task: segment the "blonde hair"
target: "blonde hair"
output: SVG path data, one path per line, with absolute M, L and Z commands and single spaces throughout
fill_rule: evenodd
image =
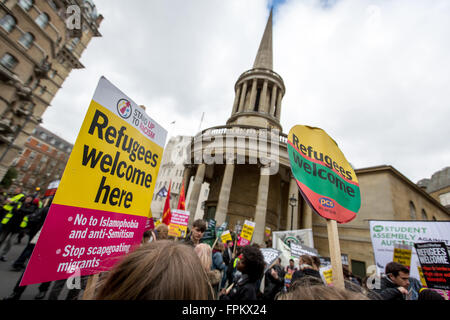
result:
M 107 276 L 100 285 L 95 300 L 207 300 L 211 295 L 211 290 L 205 270 L 201 266 L 200 260 L 191 247 L 182 243 L 164 240 L 144 244 L 124 257 L 114 268 L 109 271 Z
M 194 250 L 198 256 L 200 260 L 202 265 L 206 272 L 210 271 L 212 263 L 212 250 L 210 246 L 205 243 L 201 243 L 196 246 Z
M 164 240 L 168 239 L 168 226 L 166 224 L 162 223 L 156 227 L 157 234 L 157 239 L 160 240 Z

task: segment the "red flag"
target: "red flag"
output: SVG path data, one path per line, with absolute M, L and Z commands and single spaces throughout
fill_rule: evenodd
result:
M 184 185 L 184 181 L 183 179 L 182 185 L 180 191 L 179 201 L 178 204 L 177 209 L 181 210 L 185 210 L 185 194 Z
M 163 212 L 162 221 L 163 224 L 169 225 L 171 220 L 170 200 L 170 193 L 171 187 L 171 183 L 170 181 L 169 186 L 168 192 L 167 194 Z

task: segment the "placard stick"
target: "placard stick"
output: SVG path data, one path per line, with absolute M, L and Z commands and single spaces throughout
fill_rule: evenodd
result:
M 235 257 L 236 246 L 237 238 L 235 238 L 234 243 L 232 255 L 233 260 Z
M 84 292 L 82 300 L 92 300 L 94 297 L 95 289 L 98 282 L 99 277 L 99 273 L 97 274 L 91 275 L 88 279 L 88 281 L 85 289 Z
M 234 285 L 234 283 L 232 283 L 226 290 L 226 294 L 228 294 Z
M 212 248 L 214 248 L 219 238 L 218 236 L 213 244 Z
M 337 222 L 335 220 L 331 220 L 327 219 L 327 228 L 329 244 L 329 248 L 332 268 L 333 285 L 338 288 L 345 289 L 344 281 L 342 264 L 340 246 L 338 234 Z

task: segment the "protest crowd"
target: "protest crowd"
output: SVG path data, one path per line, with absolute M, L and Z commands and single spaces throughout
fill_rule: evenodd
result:
M 268 301 L 281 300 L 445 300 L 442 296 L 430 289 L 423 288 L 419 280 L 410 277 L 408 268 L 396 262 L 386 264 L 385 276 L 380 279 L 368 278 L 362 279 L 352 274 L 347 266 L 343 265 L 343 274 L 345 281 L 345 290 L 327 283 L 319 271 L 321 262 L 317 256 L 301 255 L 296 266 L 294 259 L 290 259 L 288 265 L 282 267 L 282 259 L 278 258 L 268 266 L 260 248 L 270 247 L 270 240 L 263 244 L 252 243 L 244 246 L 237 245 L 237 233 L 231 232 L 232 239 L 224 242 L 218 236 L 213 244 L 202 241 L 203 236 L 208 227 L 205 220 L 195 220 L 185 238 L 169 237 L 168 226 L 162 222 L 154 229 L 145 231 L 142 238 L 142 243 L 121 258 L 111 270 L 101 273 L 91 296 L 81 295 L 87 284 L 88 276 L 81 276 L 81 288 L 70 289 L 65 300 L 83 299 L 106 300 L 148 300 L 169 299 L 192 300 Z M 6 200 L 2 208 L 0 237 L 1 263 L 11 263 L 12 270 L 23 271 L 33 251 L 52 201 L 52 197 L 41 200 L 38 194 L 26 195 L 17 187 L 14 195 Z M 67 280 L 66 279 L 41 283 L 35 299 L 57 300 Z M 13 261 L 9 261 L 5 258 L 16 238 L 19 243 L 27 235 L 28 244 L 20 255 Z M 18 300 L 27 287 L 19 285 L 21 276 L 11 294 L 3 299 Z M 377 280 L 379 285 L 371 287 Z

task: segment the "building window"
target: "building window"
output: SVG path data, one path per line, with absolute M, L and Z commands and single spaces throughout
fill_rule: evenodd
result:
M 450 205 L 450 192 L 445 193 L 440 195 L 439 196 L 440 203 L 444 206 L 446 206 Z
M 1 59 L 0 62 L 1 66 L 2 65 L 8 69 L 13 70 L 16 66 L 18 64 L 18 60 L 10 54 L 9 53 L 5 53 Z
M 428 218 L 425 210 L 423 208 L 421 212 L 422 218 L 424 220 L 428 220 Z
M 433 221 L 437 221 L 436 217 L 434 215 L 432 218 Z
M 53 10 L 58 11 L 58 7 L 53 0 L 49 0 L 48 2 L 50 6 Z
M 56 71 L 54 70 L 50 70 L 49 74 L 49 78 L 53 79 L 55 76 L 56 75 Z
M 7 14 L 1 19 L 0 20 L 0 25 L 3 29 L 9 33 L 10 32 L 13 30 L 16 24 L 16 19 L 12 16 L 8 14 Z
M 36 18 L 35 22 L 43 29 L 45 29 L 49 22 L 49 17 L 46 13 L 42 13 Z
M 44 140 L 48 137 L 47 136 L 45 132 L 41 132 L 40 134 L 40 138 L 43 140 Z
M 415 206 L 411 200 L 409 205 L 410 207 L 410 218 L 413 220 L 417 219 L 416 218 L 416 210 Z
M 19 0 L 19 6 L 21 6 L 25 11 L 29 11 L 33 5 L 33 1 L 31 0 Z
M 39 94 L 42 95 L 46 92 L 46 86 L 42 86 L 40 90 Z
M 67 48 L 71 51 L 75 49 L 80 40 L 79 38 L 74 38 L 67 47 L 69 47 Z
M 34 37 L 31 33 L 24 33 L 20 39 L 19 38 L 19 42 L 26 48 L 29 49 L 32 45 L 34 41 L 35 38 Z

